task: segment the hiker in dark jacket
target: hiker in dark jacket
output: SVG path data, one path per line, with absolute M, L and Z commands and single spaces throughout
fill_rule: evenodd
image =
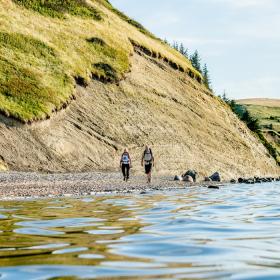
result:
M 147 182 L 150 183 L 151 183 L 151 179 L 152 169 L 154 166 L 154 159 L 152 151 L 150 147 L 148 146 L 146 146 L 143 154 L 141 163 L 145 168 L 145 173 L 147 176 Z
M 120 164 L 121 169 L 123 174 L 124 180 L 124 181 L 128 181 L 129 177 L 129 173 L 131 166 L 131 159 L 129 154 L 127 150 L 128 149 L 125 149 L 121 157 Z

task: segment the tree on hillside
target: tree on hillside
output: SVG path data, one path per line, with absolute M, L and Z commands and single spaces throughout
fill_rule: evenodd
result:
M 246 109 L 241 119 L 242 120 L 246 123 L 249 129 L 255 132 L 257 132 L 260 128 L 260 127 L 258 119 L 253 118 L 250 114 L 248 110 Z
M 194 68 L 201 73 L 202 72 L 201 67 L 201 59 L 199 54 L 197 50 L 195 50 L 195 52 L 190 56 L 190 60 Z
M 227 103 L 231 102 L 230 101 L 230 100 L 227 96 L 225 89 L 222 96 L 222 100 Z
M 173 44 L 173 46 L 172 46 L 175 50 L 179 51 L 179 45 L 177 41 L 174 41 Z
M 202 73 L 204 81 L 205 86 L 209 89 L 211 89 L 211 80 L 209 75 L 209 71 L 207 65 L 208 64 L 204 64 L 204 66 L 202 70 Z
M 166 38 L 164 39 L 164 43 L 170 46 L 170 44 Z
M 188 48 L 185 48 L 184 44 L 182 43 L 180 43 L 179 52 L 183 55 L 188 58 Z

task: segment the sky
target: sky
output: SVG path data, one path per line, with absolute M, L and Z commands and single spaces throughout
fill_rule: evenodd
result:
M 176 41 L 182 42 L 192 53 L 196 48 L 201 56 L 203 63 L 207 63 L 213 88 L 216 94 L 222 94 L 225 90 L 229 97 L 235 99 L 260 97 L 271 98 L 280 98 L 280 0 L 140 0 L 111 0 L 110 2 L 117 8 L 141 23 L 156 36 L 171 42 Z

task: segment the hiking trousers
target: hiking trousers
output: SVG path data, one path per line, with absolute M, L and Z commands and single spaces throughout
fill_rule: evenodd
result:
M 129 179 L 129 175 L 130 165 L 128 164 L 122 164 L 122 171 L 124 178 Z

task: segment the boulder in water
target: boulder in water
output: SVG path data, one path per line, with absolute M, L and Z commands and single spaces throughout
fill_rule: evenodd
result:
M 208 188 L 209 189 L 220 189 L 220 187 L 218 186 L 213 185 L 209 185 Z
M 238 183 L 244 183 L 244 179 L 243 178 L 239 178 L 238 181 Z

